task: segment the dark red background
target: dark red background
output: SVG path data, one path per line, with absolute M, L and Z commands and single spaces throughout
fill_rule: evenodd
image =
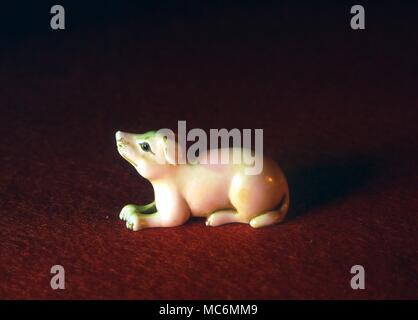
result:
M 366 31 L 352 31 L 349 25 L 351 3 L 238 2 L 179 2 L 175 5 L 108 1 L 97 4 L 73 4 L 65 2 L 67 25 L 66 31 L 52 31 L 49 27 L 49 4 L 15 5 L 1 8 L 0 93 L 1 124 L 0 129 L 0 298 L 54 298 L 223 299 L 332 298 L 418 298 L 417 281 L 418 135 L 417 56 L 417 7 L 407 2 L 364 4 L 366 11 Z M 115 150 L 114 133 L 117 129 L 139 132 L 166 127 L 175 129 L 179 120 L 187 120 L 188 128 L 264 128 L 265 152 L 277 160 L 288 176 L 291 190 L 291 213 L 283 224 L 258 230 L 240 224 L 208 229 L 201 220 L 193 220 L 181 227 L 134 232 L 127 230 L 117 216 L 125 203 L 146 203 L 152 199 L 152 189 Z M 51 265 L 62 264 L 66 271 L 66 291 L 52 291 L 49 285 Z M 350 267 L 356 264 L 364 265 L 366 272 L 366 289 L 354 291 L 350 286 Z

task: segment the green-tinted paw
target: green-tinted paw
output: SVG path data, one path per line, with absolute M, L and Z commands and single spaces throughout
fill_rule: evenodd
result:
M 124 206 L 120 213 L 119 218 L 124 221 L 127 221 L 127 217 L 132 214 L 134 214 L 138 212 L 138 206 L 131 204 L 129 204 Z
M 120 219 L 126 222 L 126 227 L 131 230 L 136 231 L 137 231 L 146 227 L 147 223 L 146 219 L 143 215 L 142 210 L 141 209 L 145 206 L 139 206 L 131 204 L 124 206 L 120 214 Z
M 147 222 L 146 218 L 143 217 L 141 213 L 136 212 L 132 212 L 128 214 L 126 220 L 126 227 L 131 230 L 136 231 L 137 231 L 146 227 L 147 227 Z
M 153 213 L 157 211 L 155 201 L 151 203 L 146 205 L 139 205 L 129 204 L 124 206 L 120 213 L 119 218 L 122 220 L 126 221 L 127 216 L 132 213 L 138 213 L 149 214 Z

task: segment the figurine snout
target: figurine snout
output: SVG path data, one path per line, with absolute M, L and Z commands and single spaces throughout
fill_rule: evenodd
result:
M 119 141 L 122 139 L 125 134 L 125 133 L 121 131 L 117 131 L 115 135 L 116 140 Z
M 119 144 L 119 142 L 126 144 L 131 140 L 132 136 L 132 134 L 125 132 L 121 131 L 117 131 L 115 135 L 116 140 Z
M 125 132 L 119 131 L 117 131 L 115 135 L 117 147 L 119 148 L 123 148 L 129 145 L 130 135 L 130 134 Z
M 132 147 L 131 149 L 133 135 L 132 134 L 120 131 L 115 132 L 115 136 L 117 147 L 119 154 L 135 167 L 136 167 L 135 160 L 135 153 L 133 149 Z

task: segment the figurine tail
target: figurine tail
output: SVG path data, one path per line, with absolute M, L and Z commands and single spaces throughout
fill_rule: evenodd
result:
M 262 214 L 250 220 L 250 226 L 254 228 L 258 228 L 263 227 L 281 222 L 285 217 L 288 211 L 289 207 L 289 195 L 290 194 L 286 193 L 281 201 L 277 210 L 270 211 Z
M 286 192 L 281 202 L 280 203 L 280 207 L 279 211 L 282 213 L 283 217 L 283 219 L 286 215 L 289 209 L 289 205 L 290 199 L 289 194 L 290 193 Z

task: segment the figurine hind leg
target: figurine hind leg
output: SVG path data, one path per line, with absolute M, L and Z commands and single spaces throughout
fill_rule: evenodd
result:
M 279 206 L 280 208 L 277 210 L 270 211 L 259 215 L 251 219 L 249 223 L 251 227 L 256 228 L 267 226 L 281 222 L 283 220 L 287 213 L 289 205 L 289 198 L 287 194 L 286 194 L 281 202 Z
M 278 223 L 282 221 L 284 216 L 280 210 L 276 210 L 278 211 L 270 211 L 266 213 L 260 215 L 250 220 L 250 226 L 254 228 L 258 228 L 271 225 Z
M 207 218 L 206 223 L 207 226 L 219 226 L 224 224 L 233 223 L 248 223 L 248 221 L 240 214 L 235 210 L 231 209 L 232 210 L 223 210 L 217 211 L 213 213 Z

